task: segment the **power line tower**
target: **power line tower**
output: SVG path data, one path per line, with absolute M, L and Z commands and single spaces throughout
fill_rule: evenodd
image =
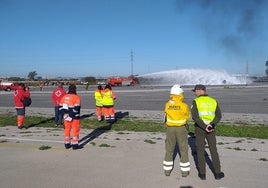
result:
M 131 76 L 133 76 L 134 75 L 133 70 L 133 50 L 131 48 Z

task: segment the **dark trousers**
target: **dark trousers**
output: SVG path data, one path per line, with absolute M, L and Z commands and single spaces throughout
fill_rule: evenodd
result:
M 63 116 L 59 111 L 59 107 L 55 107 L 54 110 L 55 108 L 55 117 L 54 118 L 55 124 L 59 125 L 63 123 Z
M 200 174 L 204 174 L 206 173 L 205 158 L 205 140 L 207 140 L 212 160 L 212 162 L 214 169 L 214 173 L 220 173 L 221 171 L 221 169 L 219 157 L 217 150 L 216 143 L 216 139 L 215 132 L 207 133 L 202 129 L 198 127 L 195 127 L 195 132 L 196 138 L 195 142 L 197 153 L 198 166 L 199 172 Z

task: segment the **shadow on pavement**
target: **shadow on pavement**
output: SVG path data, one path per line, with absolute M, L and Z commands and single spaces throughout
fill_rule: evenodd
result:
M 115 115 L 116 119 L 122 119 L 127 116 L 129 116 L 129 112 L 123 112 L 123 114 L 120 110 L 119 112 L 116 112 Z
M 84 137 L 80 140 L 79 139 L 79 144 L 82 148 L 83 147 L 88 143 L 98 137 L 102 134 L 109 130 L 111 130 L 112 126 L 114 123 L 110 124 L 109 124 L 105 126 L 100 127 L 95 129 L 90 133 Z M 129 115 L 129 112 L 123 112 L 123 114 L 121 111 L 117 112 L 115 114 L 116 119 L 121 119 Z M 80 118 L 86 118 L 91 116 L 95 114 L 93 113 L 86 115 L 82 115 L 84 116 Z
M 79 144 L 82 148 L 83 147 L 88 143 L 96 138 L 107 131 L 110 130 L 112 125 L 105 125 L 107 126 L 103 126 L 93 130 L 93 131 L 84 137 L 80 140 L 79 139 Z
M 34 127 L 38 125 L 48 123 L 54 121 L 54 117 L 50 117 L 52 118 L 48 118 L 39 122 L 32 124 L 31 123 L 28 127 L 27 125 L 27 129 L 32 128 L 30 127 Z

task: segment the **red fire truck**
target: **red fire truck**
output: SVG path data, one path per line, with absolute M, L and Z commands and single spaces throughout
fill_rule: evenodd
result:
M 17 88 L 18 84 L 19 83 L 7 82 L 2 81 L 1 83 L 0 81 L 0 90 L 8 91 L 15 90 Z
M 107 78 L 107 84 L 111 85 L 112 86 L 132 86 L 136 84 L 136 82 L 133 78 L 129 77 L 111 77 Z

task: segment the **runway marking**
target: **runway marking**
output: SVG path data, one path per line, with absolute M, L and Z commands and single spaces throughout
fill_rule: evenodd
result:
M 11 140 L 26 141 L 39 142 L 43 142 L 58 143 L 63 143 L 63 141 L 48 140 L 34 139 L 19 138 L 9 137 L 2 137 L 0 138 Z
M 0 143 L 0 148 L 3 147 L 17 148 L 24 149 L 37 149 L 41 151 L 39 148 L 40 148 L 40 146 L 36 146 L 24 145 L 20 145 L 17 143 Z M 63 146 L 62 148 L 56 147 L 52 147 L 49 149 L 46 150 L 64 151 L 73 151 L 71 150 L 66 150 Z
M 18 143 L 10 143 L 4 141 L 6 140 L 12 140 L 23 141 L 40 142 L 46 142 L 55 143 L 59 143 L 63 144 L 63 142 L 61 141 L 48 140 L 32 139 L 18 138 L 2 137 L 1 136 L 0 147 L 9 147 L 18 148 L 35 149 L 39 149 L 40 146 L 23 145 L 22 145 Z M 68 151 L 70 150 L 66 150 L 63 146 L 61 147 L 52 147 L 52 145 L 50 149 L 47 150 L 55 150 L 64 151 Z

